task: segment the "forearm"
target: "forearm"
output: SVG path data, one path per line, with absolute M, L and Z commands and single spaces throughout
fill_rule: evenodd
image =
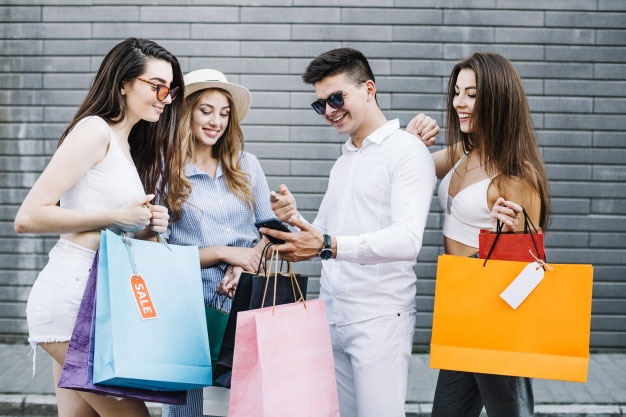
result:
M 29 233 L 52 234 L 74 233 L 100 230 L 114 226 L 116 223 L 115 211 L 83 211 L 67 209 L 54 205 L 48 205 L 35 208 L 21 207 L 16 216 L 14 226 L 17 233 Z
M 401 261 L 414 261 L 418 255 L 422 245 L 423 233 L 423 228 L 415 224 L 396 223 L 386 228 L 376 231 L 354 236 L 336 236 L 336 248 L 335 252 L 337 260 L 365 264 L 372 264 Z
M 225 253 L 225 247 L 221 246 L 216 246 L 212 247 L 199 248 L 200 264 L 201 268 L 206 268 L 214 266 L 227 261 Z

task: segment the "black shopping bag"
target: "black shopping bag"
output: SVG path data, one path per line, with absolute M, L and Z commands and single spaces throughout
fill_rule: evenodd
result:
M 213 370 L 213 384 L 219 386 L 230 388 L 237 319 L 237 312 L 271 306 L 274 299 L 274 282 L 276 282 L 276 294 L 275 301 L 276 305 L 292 303 L 301 299 L 299 291 L 294 287 L 289 273 L 291 266 L 289 262 L 284 262 L 287 266 L 288 272 L 280 272 L 283 262 L 278 257 L 278 253 L 273 250 L 269 269 L 265 254 L 276 244 L 268 243 L 264 249 L 259 266 L 255 274 L 243 272 L 236 289 L 217 362 Z M 306 299 L 308 277 L 296 273 L 296 278 L 302 293 Z M 273 270 L 270 271 L 274 262 Z M 276 274 L 277 279 L 273 280 Z

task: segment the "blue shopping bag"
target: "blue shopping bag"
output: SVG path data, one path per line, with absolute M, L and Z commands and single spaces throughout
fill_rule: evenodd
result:
M 97 281 L 93 383 L 156 390 L 184 390 L 208 386 L 212 383 L 211 358 L 205 314 L 198 250 L 196 246 L 182 246 L 132 239 L 106 230 L 101 233 Z

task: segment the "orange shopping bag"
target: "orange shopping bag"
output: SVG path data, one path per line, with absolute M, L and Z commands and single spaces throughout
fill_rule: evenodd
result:
M 589 343 L 593 270 L 591 265 L 573 264 L 550 264 L 553 270 L 547 269 L 541 282 L 515 311 L 499 296 L 529 263 L 523 262 L 489 260 L 484 268 L 482 259 L 445 255 L 441 255 L 438 260 L 430 360 L 430 367 L 442 369 L 582 382 L 586 382 L 589 356 Z

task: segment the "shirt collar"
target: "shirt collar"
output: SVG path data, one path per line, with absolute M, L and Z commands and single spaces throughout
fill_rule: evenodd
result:
M 394 132 L 400 128 L 399 119 L 395 119 L 388 121 L 382 125 L 369 135 L 363 142 L 362 148 L 365 148 L 369 143 L 373 143 L 379 145 L 388 137 Z M 345 143 L 342 148 L 343 153 L 350 152 L 358 151 L 359 150 L 354 144 L 350 137 Z
M 185 169 L 184 169 L 186 177 L 191 178 L 189 177 L 200 175 L 205 175 L 211 177 L 206 172 L 200 169 L 192 163 L 188 162 L 185 166 Z M 216 170 L 216 179 L 220 177 L 223 173 L 221 163 L 218 163 L 218 166 Z

